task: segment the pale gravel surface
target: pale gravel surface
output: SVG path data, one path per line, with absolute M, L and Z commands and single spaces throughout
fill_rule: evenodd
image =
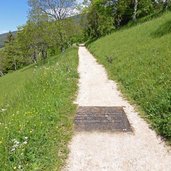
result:
M 148 128 L 148 124 L 135 112 L 134 107 L 129 104 L 129 102 L 122 97 L 120 92 L 117 90 L 117 86 L 115 82 L 108 80 L 106 72 L 104 68 L 96 62 L 95 58 L 89 53 L 85 47 L 79 47 L 79 57 L 80 61 L 78 70 L 80 75 L 79 90 L 77 101 L 79 106 L 125 106 L 124 109 L 135 133 L 111 133 L 89 132 L 83 132 L 75 133 L 69 146 L 70 152 L 68 160 L 66 166 L 62 169 L 65 171 L 171 171 L 171 153 L 168 148 L 164 144 L 159 137 L 156 136 L 155 132 Z

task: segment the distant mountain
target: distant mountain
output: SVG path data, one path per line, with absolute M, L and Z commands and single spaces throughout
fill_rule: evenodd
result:
M 0 34 L 0 48 L 2 48 L 3 47 L 8 34 L 9 33 L 2 33 L 4 34 Z M 14 35 L 15 36 L 17 32 L 15 31 L 11 33 Z

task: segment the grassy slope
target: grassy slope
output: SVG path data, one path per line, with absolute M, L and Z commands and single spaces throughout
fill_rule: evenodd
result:
M 126 29 L 121 30 L 98 40 L 89 45 L 89 49 L 106 68 L 108 72 L 111 79 L 117 80 L 120 84 L 124 93 L 125 93 L 138 104 L 145 113 L 145 117 L 146 117 L 150 120 L 153 127 L 163 136 L 169 140 L 171 140 L 171 13 L 168 13 L 158 18 L 136 26 Z
M 4 77 L 0 78 L 0 87 L 2 94 L 0 94 L 0 107 L 7 110 L 0 113 L 0 169 L 5 171 L 12 170 L 59 170 L 63 164 L 68 153 L 67 144 L 71 137 L 72 131 L 73 119 L 76 108 L 76 106 L 72 103 L 77 89 L 77 81 L 78 77 L 77 70 L 78 61 L 77 54 L 77 48 L 69 50 L 63 54 L 50 59 L 47 64 L 43 66 L 26 68 L 15 73 L 9 74 Z M 4 97 L 9 93 L 10 93 L 5 99 Z
M 12 96 L 16 96 L 17 92 L 21 90 L 24 86 L 29 78 L 31 79 L 33 75 L 34 66 L 28 66 L 21 70 L 17 71 L 13 73 L 9 73 L 9 74 L 5 76 L 0 78 L 0 89 L 2 90 L 0 96 L 0 104 L 4 103 L 7 99 L 8 102 L 9 100 Z

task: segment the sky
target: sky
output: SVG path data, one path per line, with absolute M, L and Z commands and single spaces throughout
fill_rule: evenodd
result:
M 0 0 L 0 34 L 3 33 L 5 33 L 11 31 L 16 31 L 18 26 L 21 26 L 25 24 L 26 23 L 29 9 L 27 2 L 27 0 Z

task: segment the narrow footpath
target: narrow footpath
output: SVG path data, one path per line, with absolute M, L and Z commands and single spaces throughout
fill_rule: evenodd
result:
M 171 171 L 171 153 L 154 131 L 150 129 L 148 125 L 139 115 L 134 109 L 134 108 L 127 100 L 123 98 L 120 92 L 117 88 L 117 84 L 113 81 L 109 80 L 106 73 L 104 67 L 98 64 L 95 59 L 88 51 L 85 47 L 79 47 L 79 66 L 78 70 L 80 75 L 79 86 L 79 90 L 77 99 L 76 103 L 80 106 L 123 106 L 125 112 L 133 130 L 133 133 L 123 132 L 118 133 L 102 132 L 75 132 L 75 133 L 69 145 L 70 152 L 68 160 L 66 165 L 63 170 L 66 171 Z

